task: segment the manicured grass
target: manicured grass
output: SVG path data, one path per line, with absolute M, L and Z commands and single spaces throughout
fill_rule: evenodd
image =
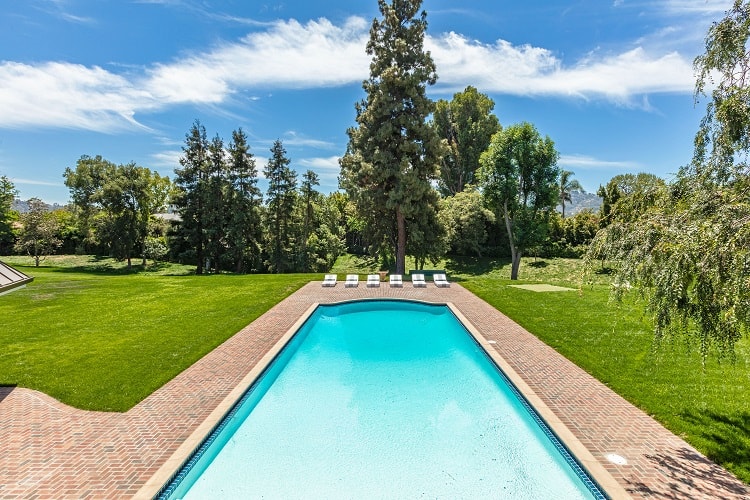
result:
M 703 366 L 697 349 L 690 350 L 681 342 L 654 347 L 651 319 L 644 317 L 642 304 L 634 294 L 620 304 L 610 302 L 606 276 L 594 276 L 600 284 L 589 285 L 579 278 L 583 270 L 579 261 L 549 260 L 549 265 L 535 268 L 524 265 L 521 276 L 527 281 L 545 282 L 575 288 L 573 292 L 536 292 L 510 287 L 511 281 L 500 277 L 506 270 L 495 269 L 485 276 L 467 276 L 462 285 L 504 313 L 598 379 L 744 481 L 750 484 L 750 342 L 744 338 L 738 347 L 737 360 L 733 363 L 712 358 Z
M 130 408 L 304 284 L 314 278 L 310 275 L 200 276 L 183 275 L 188 269 L 180 266 L 157 266 L 150 271 L 131 273 L 100 259 L 76 257 L 78 267 L 17 267 L 22 271 L 34 277 L 34 281 L 25 288 L 0 297 L 0 346 L 0 385 L 15 385 L 37 389 L 75 407 L 94 410 L 124 411 Z M 18 258 L 2 258 L 16 266 Z

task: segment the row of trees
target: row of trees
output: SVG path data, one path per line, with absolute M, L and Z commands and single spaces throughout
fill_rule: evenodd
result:
M 268 183 L 265 202 L 258 186 L 258 171 L 245 134 L 241 129 L 234 131 L 228 148 L 218 135 L 208 142 L 204 128 L 197 120 L 186 135 L 186 141 L 176 174 L 173 204 L 182 218 L 175 231 L 172 244 L 179 259 L 196 262 L 198 274 L 228 269 L 238 272 L 305 272 L 327 270 L 344 250 L 346 203 L 337 192 L 325 197 L 314 188 L 319 185 L 318 174 L 306 170 L 298 187 L 297 172 L 290 168 L 290 160 L 280 140 L 275 141 L 271 149 L 271 156 L 263 171 Z

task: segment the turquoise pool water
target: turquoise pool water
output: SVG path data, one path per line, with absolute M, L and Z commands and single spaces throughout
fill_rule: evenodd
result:
M 318 307 L 272 364 L 163 493 L 164 498 L 604 498 L 536 416 L 447 307 L 400 301 L 364 301 Z

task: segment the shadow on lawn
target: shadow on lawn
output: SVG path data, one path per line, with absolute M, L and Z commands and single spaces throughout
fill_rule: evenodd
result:
M 449 275 L 449 279 L 453 281 L 462 281 L 460 275 L 469 276 L 480 276 L 503 268 L 510 265 L 510 260 L 506 258 L 498 258 L 476 257 L 465 256 L 457 257 L 453 256 L 448 258 L 445 262 L 446 271 Z
M 699 412 L 682 413 L 682 417 L 695 425 L 697 436 L 706 442 L 703 445 L 705 454 L 712 460 L 726 467 L 731 467 L 736 475 L 746 482 L 750 482 L 750 413 L 741 413 L 729 415 L 709 411 Z
M 67 273 L 86 273 L 99 275 L 112 276 L 143 274 L 155 274 L 173 276 L 193 275 L 194 271 L 189 271 L 182 267 L 177 267 L 167 262 L 151 262 L 143 266 L 140 259 L 133 261 L 132 265 L 129 269 L 125 262 L 120 262 L 114 263 L 112 259 L 108 257 L 104 257 L 92 256 L 86 263 L 82 264 L 62 267 L 54 265 L 44 266 L 39 266 L 49 268 L 52 272 Z

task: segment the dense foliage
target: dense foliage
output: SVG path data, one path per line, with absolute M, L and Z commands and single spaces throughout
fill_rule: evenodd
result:
M 79 247 L 82 250 L 93 247 L 103 248 L 114 257 L 127 260 L 129 267 L 133 256 L 144 256 L 145 242 L 149 234 L 149 223 L 153 214 L 165 209 L 171 184 L 168 179 L 155 172 L 132 163 L 125 165 L 117 165 L 98 156 L 94 157 L 82 156 L 78 161 L 75 169 L 67 168 L 64 175 L 66 185 L 70 188 L 73 202 L 78 214 L 78 234 L 82 236 Z
M 467 185 L 477 184 L 476 172 L 479 167 L 479 158 L 489 145 L 492 136 L 501 129 L 497 116 L 492 113 L 494 102 L 486 95 L 478 92 L 476 88 L 469 86 L 462 92 L 456 93 L 451 101 L 438 100 L 432 119 L 432 125 L 440 137 L 446 142 L 447 148 L 442 158 L 438 187 L 442 195 L 451 196 L 463 191 Z

